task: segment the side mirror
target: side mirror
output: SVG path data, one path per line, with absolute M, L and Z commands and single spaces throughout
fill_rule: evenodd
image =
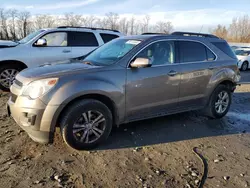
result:
M 43 38 L 40 39 L 39 38 L 35 45 L 36 46 L 47 46 L 47 40 Z
M 141 68 L 150 67 L 152 65 L 150 60 L 147 58 L 137 58 L 129 65 L 133 68 Z

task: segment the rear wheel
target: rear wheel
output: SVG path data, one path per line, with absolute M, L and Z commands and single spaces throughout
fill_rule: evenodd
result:
M 248 68 L 248 62 L 247 61 L 243 62 L 243 63 L 241 67 L 241 70 L 244 71 L 246 71 Z
M 13 83 L 15 79 L 15 77 L 20 71 L 24 69 L 23 67 L 17 64 L 13 64 L 9 63 L 11 64 L 5 64 L 1 66 L 0 67 L 0 89 L 4 91 L 9 91 L 10 87 Z
M 96 100 L 86 99 L 72 105 L 66 111 L 63 115 L 63 118 L 60 124 L 61 129 L 61 133 L 66 144 L 75 149 L 81 150 L 90 149 L 95 147 L 99 144 L 106 140 L 110 133 L 112 128 L 112 114 L 107 106 L 100 102 Z
M 213 92 L 208 105 L 206 109 L 206 114 L 207 116 L 215 119 L 224 117 L 227 113 L 229 110 L 231 103 L 231 92 L 229 88 L 227 86 L 223 85 L 219 85 Z

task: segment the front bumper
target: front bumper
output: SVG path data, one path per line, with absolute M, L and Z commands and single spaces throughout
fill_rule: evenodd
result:
M 7 111 L 10 116 L 12 116 L 15 121 L 23 130 L 27 132 L 30 137 L 35 141 L 41 143 L 49 143 L 53 141 L 54 130 L 51 127 L 54 115 L 55 114 L 58 107 L 59 106 L 51 106 L 45 105 L 42 101 L 38 99 L 34 100 L 31 100 L 26 97 L 21 96 L 13 97 L 13 93 L 7 103 Z

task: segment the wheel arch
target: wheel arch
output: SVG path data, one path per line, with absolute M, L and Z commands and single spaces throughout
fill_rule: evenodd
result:
M 65 112 L 74 104 L 81 100 L 88 99 L 92 99 L 97 100 L 101 102 L 107 106 L 110 110 L 112 114 L 113 118 L 113 123 L 114 125 L 118 125 L 119 121 L 119 117 L 118 113 L 117 108 L 113 100 L 106 96 L 102 94 L 98 94 L 94 93 L 95 94 L 87 94 L 80 96 L 76 97 L 72 99 L 68 102 L 63 107 L 58 109 L 52 121 L 52 123 L 50 128 L 51 136 L 52 136 L 50 139 L 52 143 L 53 141 L 53 139 L 56 126 L 57 127 L 59 127 L 60 120 L 61 120 L 64 113 Z
M 2 60 L 4 61 L 0 61 L 0 66 L 8 64 L 10 64 L 21 65 L 19 66 L 23 68 L 24 69 L 29 67 L 24 63 L 24 62 L 16 60 Z

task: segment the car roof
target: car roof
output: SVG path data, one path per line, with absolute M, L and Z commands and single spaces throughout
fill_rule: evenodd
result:
M 139 40 L 143 41 L 150 40 L 154 41 L 155 40 L 174 39 L 185 40 L 204 41 L 215 42 L 225 42 L 225 40 L 224 39 L 216 38 L 205 37 L 195 36 L 185 36 L 169 34 L 148 34 L 146 35 L 134 35 L 121 37 L 124 39 L 133 40 Z
M 66 26 L 62 26 L 60 27 L 54 28 L 50 28 L 40 29 L 42 30 L 49 31 L 47 30 L 54 31 L 81 31 L 96 32 L 98 32 L 112 34 L 119 35 L 117 36 L 123 35 L 122 33 L 116 30 L 106 29 L 99 28 L 83 27 L 74 27 Z

